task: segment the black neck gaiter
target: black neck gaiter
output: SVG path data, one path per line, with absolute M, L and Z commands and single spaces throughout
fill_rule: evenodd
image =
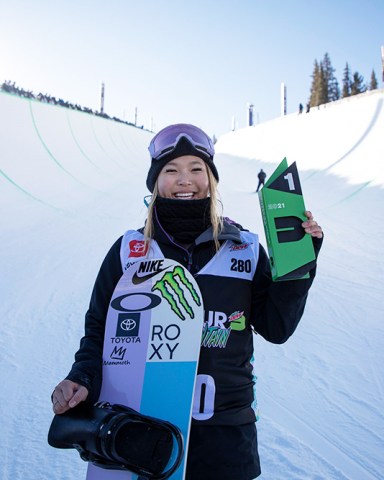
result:
M 158 219 L 161 225 L 167 233 L 171 235 L 178 243 L 187 244 L 193 243 L 198 236 L 202 233 L 211 225 L 210 216 L 210 198 L 195 200 L 187 200 L 171 199 L 156 197 L 155 207 Z

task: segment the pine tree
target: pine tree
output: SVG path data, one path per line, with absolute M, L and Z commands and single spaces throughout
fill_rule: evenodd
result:
M 309 103 L 310 107 L 313 107 L 318 105 L 317 100 L 317 93 L 316 89 L 318 81 L 319 75 L 319 65 L 317 61 L 318 60 L 315 60 L 314 65 L 314 67 L 312 75 L 312 81 L 311 85 Z
M 325 84 L 324 70 L 321 61 L 319 65 L 318 60 L 315 60 L 313 73 L 312 76 L 312 83 L 309 102 L 310 107 L 318 106 L 322 104 L 327 103 L 327 90 Z
M 348 64 L 347 62 L 344 71 L 343 79 L 342 84 L 342 98 L 349 97 L 351 94 L 351 88 L 350 69 Z
M 334 75 L 335 70 L 332 66 L 330 58 L 327 52 L 320 63 L 315 59 L 313 74 L 312 75 L 312 82 L 309 101 L 310 107 L 316 106 L 340 99 L 340 91 L 337 79 Z
M 368 89 L 370 90 L 374 90 L 378 88 L 378 83 L 374 70 L 372 70 L 370 83 Z
M 351 84 L 351 95 L 356 95 L 360 93 L 366 92 L 366 88 L 364 84 L 364 78 L 356 71 L 353 75 L 353 76 Z
M 325 53 L 323 60 L 321 64 L 323 68 L 324 81 L 325 97 L 325 103 L 337 100 L 340 98 L 340 91 L 336 77 L 334 75 L 335 70 L 332 66 L 330 57 L 328 53 Z
M 321 105 L 329 102 L 328 95 L 327 74 L 327 73 L 324 69 L 323 63 L 321 61 L 320 64 L 318 80 L 316 87 L 317 91 L 317 105 Z

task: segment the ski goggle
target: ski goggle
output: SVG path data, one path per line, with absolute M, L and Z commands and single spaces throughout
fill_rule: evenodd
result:
M 159 160 L 175 150 L 181 138 L 185 138 L 190 142 L 194 149 L 204 154 L 208 158 L 213 158 L 215 152 L 213 143 L 209 136 L 201 129 L 193 125 L 187 124 L 174 124 L 165 128 L 156 134 L 151 141 L 148 149 L 153 160 Z

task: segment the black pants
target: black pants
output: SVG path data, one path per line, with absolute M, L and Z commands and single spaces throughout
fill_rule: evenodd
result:
M 260 475 L 260 464 L 257 445 L 257 432 L 255 423 L 236 426 L 200 426 L 192 425 L 189 444 L 187 464 L 186 480 L 251 480 Z

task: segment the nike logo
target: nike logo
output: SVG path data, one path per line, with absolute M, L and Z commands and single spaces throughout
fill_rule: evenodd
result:
M 136 271 L 132 277 L 132 282 L 134 285 L 138 285 L 145 282 L 153 277 L 158 274 L 169 268 L 170 267 L 167 267 L 151 273 L 150 273 L 146 275 L 140 276 L 137 275 L 137 273 Z

